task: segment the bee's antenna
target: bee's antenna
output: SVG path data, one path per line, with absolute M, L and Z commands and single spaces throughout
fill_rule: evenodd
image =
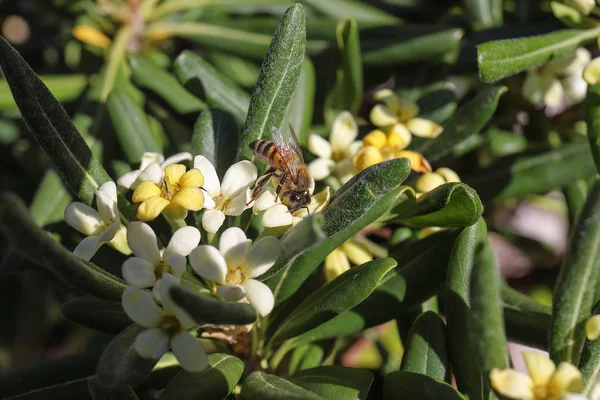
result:
M 310 210 L 306 205 L 305 207 L 302 208 L 305 208 L 307 211 L 309 217 L 311 215 Z

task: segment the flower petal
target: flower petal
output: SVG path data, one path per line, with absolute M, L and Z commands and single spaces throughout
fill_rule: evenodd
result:
M 269 186 L 263 188 L 261 193 L 254 203 L 252 207 L 255 215 L 259 214 L 260 212 L 272 207 L 278 203 L 278 200 L 275 194 L 275 189 Z
M 171 164 L 166 166 L 164 170 L 164 174 L 165 174 L 164 178 L 168 185 L 172 185 L 177 184 L 186 172 L 187 168 L 182 164 Z
M 351 262 L 356 265 L 361 265 L 365 263 L 373 260 L 373 255 L 369 252 L 367 248 L 359 243 L 354 241 L 351 239 L 341 244 L 340 248 L 346 255 Z
M 553 375 L 552 375 L 548 384 L 549 393 L 562 394 L 569 392 L 579 392 L 583 385 L 583 378 L 581 372 L 572 364 L 565 362 L 561 362 Z
M 202 189 L 204 196 L 204 203 L 203 207 L 206 209 L 214 209 L 216 206 L 216 204 L 214 200 L 210 195 L 210 194 L 203 189 Z
M 254 278 L 263 274 L 271 268 L 278 258 L 281 252 L 281 247 L 280 242 L 276 237 L 270 236 L 266 236 L 254 243 L 248 252 L 245 266 L 246 266 L 248 276 Z
M 73 254 L 77 257 L 87 261 L 91 260 L 92 258 L 103 243 L 100 240 L 100 236 L 88 236 L 81 241 L 76 247 L 73 251 Z
M 226 208 L 223 210 L 225 215 L 232 216 L 238 216 L 242 214 L 245 210 L 249 208 L 248 203 L 250 202 L 252 191 L 248 188 L 240 193 L 236 197 L 230 198 Z
M 133 186 L 139 176 L 140 176 L 141 172 L 140 170 L 134 170 L 124 174 L 119 178 L 117 180 L 117 184 L 128 189 L 134 188 Z
M 329 142 L 324 138 L 319 135 L 314 134 L 310 134 L 308 140 L 308 150 L 313 154 L 320 158 L 327 159 L 331 159 L 332 155 L 332 148 Z
M 329 140 L 331 144 L 331 149 L 333 154 L 338 153 L 346 154 L 349 148 L 358 135 L 358 126 L 354 118 L 351 113 L 347 111 L 343 111 L 337 116 L 332 125 L 331 134 Z
M 318 181 L 323 180 L 329 176 L 335 168 L 336 163 L 330 159 L 321 158 L 317 158 L 309 163 L 308 166 L 310 172 L 314 179 Z
M 231 302 L 236 302 L 242 300 L 246 295 L 246 291 L 243 286 L 239 285 L 220 285 L 217 290 L 218 295 L 224 299 Z
M 160 196 L 161 192 L 161 188 L 151 181 L 144 181 L 136 187 L 133 193 L 132 198 L 133 203 L 140 203 L 145 201 L 153 197 Z
M 282 204 L 278 204 L 266 210 L 263 215 L 261 221 L 265 228 L 273 228 L 289 226 L 293 224 L 293 217 L 286 206 Z
M 422 118 L 412 118 L 406 122 L 406 126 L 411 133 L 416 136 L 430 139 L 434 139 L 438 137 L 443 131 L 443 127 L 435 122 Z
M 396 151 L 404 150 L 410 144 L 412 140 L 412 136 L 408 128 L 402 123 L 398 123 L 393 125 L 391 129 L 388 131 L 387 138 L 387 143 L 389 147 Z
M 263 317 L 269 314 L 272 310 L 274 306 L 274 296 L 270 288 L 266 284 L 254 279 L 247 279 L 242 285 L 246 290 L 246 297 L 250 303 L 257 311 Z
M 216 247 L 208 245 L 200 245 L 190 253 L 189 260 L 192 267 L 197 274 L 203 278 L 212 280 L 220 284 L 224 283 L 227 272 L 227 264 L 223 256 Z
M 180 187 L 184 188 L 189 187 L 202 187 L 204 183 L 204 178 L 203 174 L 199 170 L 194 168 L 187 171 L 181 178 L 179 182 Z
M 162 169 L 166 168 L 167 166 L 173 164 L 188 160 L 192 160 L 192 154 L 188 152 L 180 152 L 169 157 L 163 161 L 160 165 Z
M 150 226 L 145 223 L 136 221 L 129 224 L 127 235 L 129 245 L 135 255 L 144 259 L 153 265 L 156 265 L 161 259 L 157 243 L 157 239 L 156 235 Z
M 174 354 L 183 369 L 192 373 L 202 372 L 208 365 L 208 358 L 205 350 L 201 342 L 186 331 L 182 331 L 175 335 L 171 340 L 171 347 Z
M 182 255 L 177 253 L 168 254 L 165 258 L 165 261 L 170 265 L 172 270 L 172 274 L 177 278 L 181 277 L 185 271 L 186 265 L 186 258 Z
M 248 187 L 252 186 L 256 180 L 258 175 L 256 166 L 251 162 L 247 160 L 243 160 L 232 165 L 225 173 L 221 187 L 221 193 L 227 197 L 232 198 L 236 197 L 240 194 L 248 189 Z
M 233 247 L 239 243 L 244 242 L 248 239 L 247 238 L 243 230 L 237 227 L 232 227 L 225 230 L 222 234 L 220 238 L 219 245 L 219 250 L 223 255 L 232 247 Z
M 151 328 L 153 329 L 148 329 L 138 334 L 133 347 L 140 357 L 147 359 L 152 359 L 157 360 L 165 354 L 169 346 L 169 336 L 163 329 L 157 328 Z
M 533 398 L 533 383 L 531 379 L 528 375 L 518 372 L 512 369 L 498 369 L 494 368 L 490 373 L 490 379 L 492 387 L 499 393 L 510 398 L 521 399 L 529 399 Z
M 586 321 L 585 328 L 587 338 L 591 341 L 595 340 L 600 337 L 600 315 L 594 315 L 591 317 Z
M 556 368 L 554 362 L 544 355 L 535 351 L 526 351 L 522 353 L 528 373 L 532 380 L 534 385 L 547 385 Z
M 163 162 L 164 158 L 164 157 L 161 153 L 149 152 L 144 152 L 141 158 L 140 167 L 139 169 L 142 170 L 146 169 L 148 166 L 154 163 L 158 163 L 159 164 Z
M 243 241 L 228 249 L 223 255 L 226 261 L 229 270 L 245 265 L 248 253 L 252 245 L 252 240 L 248 239 Z
M 170 205 L 169 201 L 159 196 L 155 196 L 146 200 L 142 202 L 138 208 L 136 216 L 141 221 L 150 221 L 155 219 L 166 207 Z
M 128 284 L 138 288 L 144 288 L 154 286 L 156 279 L 154 268 L 152 264 L 140 257 L 130 257 L 122 264 L 122 274 L 125 280 Z
M 370 121 L 377 127 L 386 127 L 394 124 L 399 121 L 395 111 L 385 105 L 381 104 L 377 104 L 371 109 L 369 116 Z
M 348 258 L 344 252 L 338 248 L 335 248 L 331 253 L 326 256 L 324 264 L 324 271 L 326 279 L 330 281 L 334 279 L 346 271 L 350 269 L 350 264 Z
M 151 295 L 147 292 L 143 290 L 128 286 L 124 291 L 122 297 L 122 304 L 125 312 L 136 324 L 149 328 L 158 327 L 162 321 L 164 316 L 164 312 L 155 302 Z
M 164 258 L 167 254 L 176 253 L 185 257 L 189 255 L 192 250 L 198 246 L 201 238 L 201 232 L 196 228 L 191 226 L 187 226 L 181 228 L 174 232 L 163 255 Z
M 223 224 L 225 220 L 225 214 L 219 210 L 211 209 L 209 210 L 205 210 L 202 219 L 202 226 L 207 232 L 212 233 L 216 233 Z
M 95 209 L 81 202 L 71 202 L 65 209 L 64 216 L 66 221 L 70 226 L 83 234 L 88 236 L 99 235 L 104 228 L 104 225 L 100 215 Z
M 110 246 L 123 254 L 128 255 L 132 253 L 127 241 L 127 228 L 119 222 L 115 222 L 118 226 L 118 230 L 112 239 L 108 244 Z M 106 230 L 110 230 L 110 228 Z
M 120 221 L 118 221 L 113 223 L 104 230 L 99 236 L 100 245 L 111 241 L 120 230 L 122 225 L 121 225 Z
M 204 202 L 204 196 L 203 192 L 200 188 L 196 187 L 184 187 L 172 198 L 171 203 L 178 205 L 187 210 L 198 211 L 202 209 Z
M 96 204 L 101 217 L 105 223 L 109 224 L 118 220 L 117 195 L 116 184 L 112 181 L 108 181 L 101 185 L 96 191 Z
M 155 163 L 148 165 L 145 169 L 141 170 L 141 174 L 139 176 L 137 180 L 134 184 L 133 188 L 135 188 L 144 182 L 149 181 L 153 182 L 157 185 L 160 185 L 163 179 L 164 174 L 162 169 L 159 164 Z
M 170 290 L 176 286 L 180 286 L 180 280 L 169 273 L 164 273 L 161 279 L 157 283 L 159 287 L 158 289 L 159 297 L 164 309 L 164 312 L 168 315 L 175 316 L 179 321 L 183 329 L 189 329 L 197 325 L 187 312 L 176 304 L 171 297 Z
M 418 192 L 422 193 L 426 193 L 446 183 L 446 182 L 443 176 L 435 172 L 429 172 L 424 174 L 417 180 L 416 184 L 416 188 Z
M 207 158 L 203 156 L 199 155 L 194 158 L 194 168 L 202 172 L 204 176 L 204 183 L 203 187 L 208 194 L 213 198 L 218 196 L 221 193 L 220 182 L 215 169 L 211 162 Z
M 355 166 L 354 167 L 353 159 L 345 159 L 337 164 L 335 168 L 335 173 L 339 178 L 341 183 L 344 184 L 350 180 L 358 172 Z

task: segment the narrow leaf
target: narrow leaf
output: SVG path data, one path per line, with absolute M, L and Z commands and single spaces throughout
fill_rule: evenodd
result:
M 126 315 L 120 302 L 113 302 L 100 299 L 90 296 L 86 296 L 72 299 L 64 303 L 62 307 L 62 313 L 65 318 L 74 323 L 104 332 L 111 333 L 119 333 L 124 329 L 131 325 L 131 319 Z
M 296 4 L 287 10 L 276 30 L 261 68 L 261 72 L 256 85 L 253 90 L 245 126 L 238 151 L 238 159 L 254 159 L 249 147 L 250 143 L 258 139 L 270 139 L 272 127 L 279 127 L 284 117 L 286 110 L 296 88 L 304 58 L 306 38 L 306 27 L 304 13 L 302 5 Z
M 358 23 L 362 22 L 382 24 L 399 23 L 400 19 L 377 8 L 366 3 L 354 0 L 330 0 L 325 2 L 317 0 L 304 0 L 306 4 L 324 14 L 339 20 L 346 17 L 354 18 Z
M 539 348 L 544 350 L 548 348 L 548 334 L 550 330 L 550 325 L 551 307 L 546 306 L 541 304 L 530 297 L 514 290 L 506 284 L 502 284 L 502 299 L 507 336 L 509 340 L 526 345 Z
M 101 383 L 97 377 L 90 377 L 87 382 L 89 391 L 91 396 L 93 400 L 137 400 L 138 398 L 133 389 L 126 387 L 107 387 Z
M 477 29 L 490 28 L 502 25 L 503 15 L 502 0 L 465 0 L 465 9 L 469 18 Z
M 88 84 L 88 78 L 84 75 L 43 75 L 39 77 L 56 99 L 62 103 L 66 103 L 76 99 L 83 93 Z M 0 109 L 12 109 L 17 107 L 14 99 L 10 91 L 9 86 L 5 79 L 0 79 Z
M 71 202 L 71 198 L 59 176 L 54 170 L 48 170 L 39 185 L 30 207 L 31 216 L 38 226 L 43 227 L 49 224 L 59 222 L 64 220 L 64 211 L 67 205 Z
M 580 363 L 578 367 L 583 376 L 584 386 L 581 390 L 582 395 L 589 395 L 596 385 L 600 372 L 600 340 L 586 340 L 583 350 Z M 592 312 L 592 315 L 596 315 L 600 313 L 600 308 L 597 303 Z
M 277 376 L 258 371 L 250 374 L 241 384 L 240 397 L 241 400 L 279 400 L 286 399 L 290 400 L 294 399 L 303 400 L 324 400 L 324 398 L 316 394 Z
M 206 58 L 210 63 L 212 65 L 225 76 L 231 79 L 238 85 L 245 88 L 250 88 L 254 86 L 258 78 L 260 71 L 260 66 L 244 58 L 216 50 L 206 52 Z M 276 23 L 270 31 L 271 32 L 275 29 Z
M 447 400 L 466 400 L 466 398 L 456 391 L 453 387 L 446 383 L 425 375 L 413 372 L 405 371 L 396 371 L 389 374 L 385 377 L 383 388 L 383 400 L 407 399 L 436 400 L 442 399 Z
M 596 181 L 589 194 L 570 239 L 565 258 L 555 285 L 553 296 L 552 316 L 549 349 L 551 359 L 556 363 L 566 361 L 578 366 L 585 338 L 584 324 L 591 314 L 600 266 L 600 181 Z
M 588 90 L 585 102 L 585 112 L 587 127 L 587 134 L 592 154 L 598 171 L 600 171 L 600 84 L 588 86 Z
M 331 366 L 324 366 L 301 371 L 292 378 L 291 382 L 311 391 L 316 393 L 326 399 L 337 400 L 362 400 L 366 399 L 370 387 L 373 380 L 373 374 L 366 370 L 333 365 Z

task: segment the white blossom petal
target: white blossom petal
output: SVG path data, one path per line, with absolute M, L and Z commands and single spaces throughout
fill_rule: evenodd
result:
M 195 373 L 203 371 L 208 366 L 208 358 L 205 350 L 201 342 L 186 331 L 182 331 L 175 335 L 171 340 L 171 347 L 174 354 L 183 369 L 189 372 Z
M 185 271 L 186 267 L 186 259 L 183 255 L 176 253 L 172 253 L 167 255 L 164 259 L 171 267 L 173 271 L 172 274 L 177 278 L 181 277 Z
M 141 158 L 140 168 L 140 171 L 145 169 L 146 168 L 151 164 L 155 163 L 159 164 L 163 162 L 164 161 L 164 157 L 161 153 L 149 152 L 144 152 Z
M 363 146 L 363 142 L 359 140 L 355 141 L 350 145 L 348 152 L 348 157 L 352 157 L 358 153 Z
M 134 346 L 135 351 L 143 358 L 157 360 L 165 354 L 169 346 L 169 336 L 165 331 L 159 328 L 151 328 L 153 329 L 148 329 L 138 334 L 135 341 Z
M 214 209 L 209 209 L 204 211 L 202 218 L 202 226 L 207 232 L 212 233 L 216 233 L 223 224 L 225 220 L 225 215 L 222 211 Z
M 200 245 L 190 253 L 189 258 L 191 266 L 198 275 L 206 279 L 209 279 L 220 284 L 224 283 L 227 272 L 227 264 L 222 254 L 215 247 L 208 245 Z
M 358 172 L 351 159 L 346 159 L 336 164 L 335 174 L 339 177 L 341 183 L 344 184 L 349 181 L 352 177 L 358 173 Z
M 161 161 L 160 165 L 163 170 L 169 165 L 182 162 L 188 160 L 192 160 L 193 157 L 191 153 L 187 152 L 182 152 L 173 155 L 169 157 L 162 162 Z
M 204 182 L 203 187 L 208 194 L 209 194 L 211 198 L 217 197 L 221 192 L 221 185 L 215 169 L 211 162 L 207 158 L 203 156 L 199 155 L 194 158 L 194 168 L 200 170 L 204 177 Z
M 248 188 L 244 191 L 243 191 L 236 196 L 232 198 L 230 198 L 226 208 L 222 211 L 226 214 L 224 215 L 234 216 L 238 216 L 242 214 L 247 208 L 249 208 L 248 204 L 250 200 L 252 191 Z
M 263 215 L 261 221 L 265 228 L 272 228 L 288 226 L 292 225 L 293 221 L 293 217 L 286 206 L 282 204 L 278 204 L 266 210 Z
M 321 158 L 317 158 L 309 163 L 308 166 L 310 172 L 314 179 L 318 181 L 322 180 L 328 177 L 332 172 L 335 168 L 336 164 L 335 162 L 329 159 Z
M 179 229 L 175 232 L 170 240 L 163 256 L 164 257 L 169 254 L 176 253 L 185 257 L 189 255 L 192 250 L 198 246 L 201 238 L 201 232 L 196 228 L 191 226 L 187 226 Z
M 246 291 L 243 286 L 239 285 L 220 285 L 217 290 L 218 295 L 224 299 L 231 302 L 236 302 L 242 300 L 246 295 Z
M 332 148 L 330 143 L 324 138 L 319 135 L 315 134 L 310 134 L 308 140 L 308 150 L 313 154 L 320 158 L 327 159 L 331 159 L 332 155 Z
M 157 243 L 157 239 L 155 233 L 149 225 L 145 223 L 136 221 L 129 224 L 127 234 L 127 239 L 132 252 L 137 256 L 145 259 L 153 265 L 156 265 L 161 259 Z
M 232 198 L 236 197 L 241 193 L 247 190 L 248 187 L 252 186 L 257 179 L 258 174 L 256 166 L 251 162 L 247 160 L 243 160 L 232 165 L 225 173 L 221 186 L 221 193 L 227 197 Z
M 111 241 L 119 231 L 120 230 L 122 225 L 121 225 L 120 221 L 118 221 L 113 223 L 104 230 L 99 236 L 100 245 Z
M 117 180 L 117 184 L 130 190 L 140 175 L 141 174 L 141 170 L 134 170 L 124 174 Z
M 372 109 L 369 114 L 369 118 L 374 125 L 378 127 L 386 127 L 395 124 L 398 120 L 398 116 L 395 110 L 383 104 L 376 104 Z
M 280 241 L 275 236 L 266 236 L 255 243 L 249 250 L 245 266 L 249 277 L 255 278 L 265 273 L 271 268 L 280 255 L 281 249 Z
M 571 103 L 576 104 L 580 103 L 585 99 L 588 85 L 586 81 L 579 75 L 573 75 L 561 79 L 561 84 L 563 87 L 565 94 Z
M 204 197 L 204 201 L 203 208 L 208 209 L 214 209 L 216 206 L 216 204 L 213 198 L 205 190 L 201 189 L 201 190 L 203 193 Z
M 274 306 L 274 296 L 270 288 L 266 284 L 254 279 L 248 279 L 242 284 L 246 291 L 246 297 L 250 303 L 257 311 L 263 317 L 269 314 L 272 310 Z
M 347 150 L 357 137 L 358 133 L 358 126 L 354 118 L 351 113 L 347 111 L 342 111 L 333 122 L 331 134 L 329 140 L 331 144 L 332 153 L 341 152 L 346 152 Z
M 148 292 L 129 286 L 124 291 L 122 297 L 122 305 L 125 312 L 129 317 L 133 321 L 139 325 L 150 328 L 158 327 L 162 321 L 164 316 L 163 310 L 157 305 L 152 297 Z
M 138 178 L 132 187 L 134 189 L 141 183 L 147 181 L 151 181 L 158 185 L 160 185 L 162 182 L 164 174 L 163 170 L 158 163 L 154 163 L 143 169 Z
M 102 244 L 99 236 L 88 236 L 81 241 L 76 247 L 73 252 L 74 255 L 79 258 L 88 261 L 92 259 L 95 254 Z
M 264 187 L 261 193 L 252 206 L 254 214 L 259 214 L 260 212 L 270 208 L 279 203 L 275 194 L 275 189 L 269 186 L 270 187 Z
M 72 202 L 65 208 L 64 217 L 68 225 L 87 236 L 98 235 L 104 230 L 105 226 L 99 213 L 91 207 L 81 202 Z
M 147 261 L 140 257 L 130 257 L 122 264 L 122 274 L 125 280 L 128 284 L 138 288 L 144 288 L 153 286 L 156 281 L 156 274 L 155 276 L 154 266 Z
M 112 181 L 108 181 L 101 185 L 96 191 L 96 204 L 101 217 L 106 224 L 109 224 L 118 220 L 117 195 L 116 184 Z
M 248 253 L 252 245 L 252 240 L 248 239 L 243 241 L 228 249 L 223 255 L 226 261 L 227 265 L 230 270 L 240 266 L 245 265 Z
M 243 230 L 237 227 L 232 227 L 225 230 L 222 234 L 220 238 L 219 245 L 219 249 L 220 253 L 224 255 L 230 248 L 238 244 L 238 243 L 243 242 L 247 240 L 247 238 Z

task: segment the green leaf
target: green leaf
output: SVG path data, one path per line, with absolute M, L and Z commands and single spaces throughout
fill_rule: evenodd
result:
M 409 399 L 430 400 L 466 400 L 466 398 L 456 391 L 453 387 L 446 383 L 425 375 L 413 372 L 405 371 L 396 371 L 386 375 L 383 386 L 383 400 Z
M 100 163 L 93 156 L 89 148 L 75 128 L 66 112 L 44 84 L 35 74 L 31 68 L 17 52 L 4 38 L 0 38 L 0 65 L 23 117 L 37 142 L 50 158 L 64 182 L 68 185 L 70 189 L 80 200 L 89 205 L 93 203 L 96 187 L 111 179 Z
M 76 99 L 81 95 L 87 86 L 88 80 L 85 75 L 43 75 L 39 77 L 56 99 L 62 103 L 66 103 Z M 0 79 L 0 109 L 12 109 L 17 107 L 13 97 L 11 94 L 8 83 L 5 79 Z
M 460 183 L 448 183 L 440 186 L 415 200 L 413 192 L 410 192 L 408 200 L 402 202 L 391 210 L 391 214 L 396 215 L 395 220 L 412 227 L 421 228 L 432 226 L 445 227 L 461 227 L 473 225 L 479 218 L 484 210 L 476 192 L 467 185 Z
M 367 22 L 367 23 L 388 24 L 397 23 L 401 21 L 400 19 L 366 3 L 354 0 L 330 0 L 326 1 L 314 0 L 305 0 L 305 4 L 325 15 L 332 17 L 337 20 L 345 18 L 354 18 L 358 23 Z
M 45 175 L 39 185 L 30 207 L 31 216 L 38 226 L 43 227 L 50 224 L 62 221 L 64 220 L 64 211 L 67 205 L 71 202 L 71 198 L 68 192 L 65 188 L 58 174 L 53 170 L 49 170 Z
M 477 243 L 473 260 L 473 265 L 470 280 L 470 318 L 471 328 L 470 332 L 471 348 L 477 361 L 485 386 L 489 388 L 489 373 L 494 368 L 504 369 L 509 367 L 509 358 L 501 302 L 501 280 L 489 242 L 486 238 Z
M 133 35 L 133 28 L 129 25 L 125 25 L 119 29 L 115 36 L 108 53 L 105 73 L 100 91 L 99 100 L 103 103 L 106 101 L 109 94 L 114 87 L 119 71 L 122 67 L 130 40 Z
M 177 78 L 181 83 L 193 93 L 200 97 L 204 98 L 209 105 L 221 108 L 234 116 L 236 121 L 241 124 L 245 121 L 250 101 L 250 97 L 230 79 L 224 76 L 212 66 L 193 52 L 186 50 L 177 57 L 174 67 Z
M 563 192 L 567 205 L 569 216 L 569 226 L 571 227 L 575 226 L 577 220 L 586 200 L 590 187 L 589 180 L 579 179 L 564 187 Z
M 427 311 L 419 316 L 411 328 L 407 341 L 404 346 L 405 349 L 402 358 L 402 363 L 401 370 L 424 374 L 432 377 L 441 381 L 448 381 L 450 377 L 450 368 L 448 352 L 446 341 L 446 327 L 443 321 L 437 313 L 431 311 Z
M 56 277 L 70 286 L 76 287 L 90 295 L 112 301 L 120 301 L 122 293 L 126 286 L 123 281 L 92 263 L 83 261 L 79 259 L 66 249 L 55 241 L 43 230 L 39 228 L 30 216 L 28 211 L 23 203 L 16 195 L 9 193 L 2 193 L 0 197 L 0 229 L 3 233 L 6 241 L 18 252 L 26 258 L 53 273 Z
M 591 150 L 596 166 L 597 170 L 600 171 L 600 84 L 588 86 L 587 95 L 585 101 L 585 114 L 587 126 L 587 137 L 588 137 Z
M 203 111 L 196 121 L 192 138 L 192 144 L 193 154 L 202 155 L 208 159 L 215 168 L 218 176 L 222 178 L 227 170 L 235 161 L 238 139 L 239 141 L 239 129 L 232 115 L 226 111 L 216 108 L 212 108 Z
M 331 366 L 324 366 L 302 371 L 296 374 L 291 380 L 291 382 L 313 392 L 314 392 L 326 399 L 337 400 L 365 400 L 373 380 L 373 373 L 362 369 L 333 365 Z
M 126 315 L 120 302 L 113 302 L 100 299 L 90 296 L 86 296 L 69 300 L 62 305 L 62 313 L 65 318 L 74 323 L 104 332 L 111 333 L 119 333 L 124 329 L 131 325 L 131 319 Z
M 192 319 L 200 325 L 206 324 L 219 325 L 244 325 L 252 323 L 256 321 L 256 311 L 250 304 L 244 303 L 234 303 L 222 301 L 208 295 L 204 295 L 184 286 L 176 286 L 171 289 L 170 293 L 175 303 L 187 312 Z
M 261 72 L 256 85 L 253 90 L 245 126 L 238 151 L 238 160 L 245 159 L 255 159 L 249 147 L 250 143 L 258 139 L 271 139 L 271 128 L 280 126 L 297 85 L 304 59 L 306 36 L 306 27 L 304 13 L 302 5 L 297 4 L 288 8 L 276 30 L 261 68 Z
M 556 31 L 551 33 L 523 38 L 502 40 L 483 43 L 477 47 L 478 55 L 479 75 L 481 80 L 485 82 L 493 82 L 518 73 L 530 68 L 538 67 L 551 59 L 570 55 L 579 46 L 583 43 L 597 38 L 600 33 L 600 28 L 596 28 L 585 30 L 568 29 Z
M 271 339 L 274 343 L 297 336 L 316 327 L 355 306 L 368 297 L 377 286 L 385 274 L 398 264 L 392 259 L 388 258 L 374 260 L 356 267 L 352 268 L 317 290 L 300 303 L 280 325 Z
M 404 64 L 421 61 L 441 61 L 449 63 L 454 62 L 460 49 L 460 45 L 464 36 L 464 31 L 458 28 L 454 28 L 430 32 L 436 28 L 427 28 L 427 31 L 421 29 L 417 30 L 409 31 L 402 35 L 400 40 L 396 39 L 392 41 L 388 39 L 375 39 L 363 41 L 363 61 L 365 65 L 373 66 L 392 65 Z
M 287 368 L 288 372 L 288 375 L 292 376 L 296 374 L 296 372 L 320 366 L 323 360 L 324 355 L 324 351 L 321 346 L 312 344 L 306 344 L 298 347 L 293 351 L 290 357 Z M 271 359 L 274 360 L 276 356 Z M 285 348 L 285 345 L 281 346 Z
M 563 264 L 556 282 L 553 294 L 553 305 L 549 346 L 550 357 L 556 363 L 566 361 L 578 366 L 585 338 L 584 324 L 591 314 L 600 266 L 600 181 L 596 181 L 589 194 L 583 209 L 571 236 Z
M 464 182 L 474 189 L 484 203 L 491 200 L 500 201 L 512 198 L 524 198 L 532 194 L 543 193 L 565 186 L 577 180 L 595 176 L 597 171 L 590 153 L 590 146 L 584 139 L 576 142 L 566 144 L 554 149 L 511 156 L 498 160 L 488 167 L 482 169 L 478 169 L 477 174 L 472 174 L 464 178 Z
M 396 159 L 377 164 L 363 171 L 355 176 L 334 194 L 328 207 L 322 214 L 324 219 L 323 228 L 326 238 L 317 242 L 292 258 L 287 260 L 279 260 L 270 271 L 268 276 L 259 277 L 263 279 L 273 277 L 266 282 L 273 290 L 277 304 L 290 297 L 331 251 L 388 211 L 392 207 L 398 196 L 405 188 L 400 186 L 402 182 L 408 175 L 410 171 L 410 165 L 407 159 Z M 279 271 L 283 272 L 271 276 Z
M 357 114 L 362 101 L 363 89 L 363 72 L 360 48 L 360 41 L 358 27 L 355 19 L 349 18 L 345 18 L 339 22 L 336 30 L 337 42 L 340 55 L 340 60 L 337 68 L 335 84 L 325 101 L 325 118 L 328 124 L 332 124 L 338 114 L 343 111 L 348 111 L 353 114 Z
M 586 340 L 584 345 L 580 362 L 578 367 L 583 376 L 584 385 L 580 392 L 584 395 L 589 395 L 596 385 L 597 380 L 600 373 L 600 340 Z M 591 314 L 595 315 L 600 313 L 600 308 L 597 303 Z
M 90 377 L 87 382 L 89 391 L 91 396 L 93 400 L 137 400 L 138 398 L 134 391 L 130 388 L 126 387 L 108 387 L 102 384 L 97 377 Z
M 489 28 L 501 26 L 503 22 L 503 15 L 502 0 L 465 0 L 465 9 L 470 20 L 477 29 Z
M 207 108 L 206 104 L 190 93 L 181 85 L 177 79 L 161 68 L 148 58 L 138 55 L 129 55 L 129 63 L 131 67 L 132 78 L 139 87 L 152 91 L 156 94 L 178 113 L 183 114 L 197 112 Z
M 516 291 L 506 284 L 502 284 L 502 300 L 504 308 L 504 316 L 507 336 L 510 341 L 546 350 L 548 347 L 548 333 L 550 330 L 550 322 L 551 308 L 540 303 L 528 296 Z
M 470 278 L 474 264 L 476 249 L 488 238 L 484 220 L 480 218 L 477 223 L 469 227 L 464 228 L 457 238 L 449 258 L 446 286 L 445 302 L 446 306 L 446 318 L 448 337 L 448 349 L 458 389 L 469 396 L 470 400 L 482 400 L 487 399 L 489 393 L 482 385 L 481 375 L 478 368 L 477 361 L 472 350 L 470 316 L 471 309 L 470 304 L 470 290 L 471 285 Z
M 87 378 L 81 378 L 73 380 L 62 382 L 55 385 L 45 387 L 35 390 L 31 390 L 14 397 L 3 397 L 4 400 L 28 400 L 69 399 L 76 399 L 89 398 L 89 392 L 87 382 Z
M 130 386 L 137 385 L 144 381 L 150 374 L 158 360 L 148 359 L 141 358 L 133 347 L 138 334 L 148 329 L 134 324 L 127 328 L 111 341 L 105 349 L 98 363 L 96 374 L 100 382 L 106 385 L 111 386 L 127 385 Z
M 260 66 L 251 61 L 245 59 L 241 57 L 216 50 L 210 50 L 205 53 L 206 58 L 209 62 L 212 65 L 225 76 L 232 80 L 238 85 L 245 88 L 250 88 L 254 86 L 258 78 L 260 71 Z M 275 27 L 273 27 L 272 32 Z
M 483 86 L 474 98 L 460 107 L 453 117 L 446 122 L 443 126 L 444 130 L 437 139 L 426 141 L 415 150 L 421 152 L 430 163 L 437 165 L 448 158 L 452 157 L 457 148 L 471 137 L 479 132 L 488 122 L 492 117 L 497 108 L 499 99 L 508 89 L 503 86 Z
M 250 374 L 241 384 L 240 397 L 241 400 L 290 400 L 294 399 L 303 400 L 324 400 L 324 398 L 316 394 L 277 376 L 258 371 Z
M 127 93 L 117 88 L 112 90 L 107 99 L 107 108 L 114 127 L 121 145 L 122 149 L 130 163 L 139 163 L 144 152 L 151 152 L 162 153 L 162 146 L 151 129 L 145 112 Z
M 180 372 L 165 388 L 158 400 L 194 400 L 198 399 L 215 400 L 221 400 L 231 393 L 242 375 L 244 368 L 244 364 L 240 359 L 227 354 L 217 353 L 208 355 L 208 367 L 204 370 L 197 373 L 193 373 L 185 371 Z
M 313 110 L 315 99 L 315 92 L 316 80 L 314 66 L 308 57 L 305 57 L 304 63 L 302 68 L 296 88 L 288 106 L 280 127 L 281 130 L 289 129 L 290 123 L 295 129 L 298 139 L 300 145 L 306 146 L 308 142 L 309 131 L 312 125 Z

